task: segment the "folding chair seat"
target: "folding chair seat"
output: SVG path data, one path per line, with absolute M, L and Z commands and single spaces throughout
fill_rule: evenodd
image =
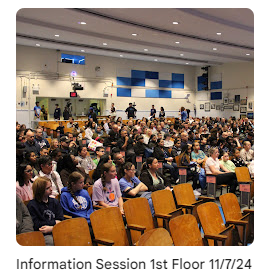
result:
M 147 232 L 142 235 L 139 240 L 137 246 L 172 246 L 173 244 L 172 238 L 167 230 L 163 228 L 156 228 L 158 229 L 154 229 Z
M 17 243 L 23 246 L 45 246 L 45 241 L 43 233 L 39 231 L 35 231 L 31 232 L 23 233 L 16 235 L 16 237 Z

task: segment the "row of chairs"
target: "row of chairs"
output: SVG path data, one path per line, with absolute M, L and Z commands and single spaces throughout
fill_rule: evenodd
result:
M 88 225 L 86 220 L 82 218 L 76 218 L 65 220 L 55 225 L 53 229 L 53 236 L 55 245 L 83 246 L 88 245 L 113 245 L 117 246 L 140 245 L 171 245 L 168 236 L 172 239 L 174 245 L 186 246 L 201 245 L 235 245 L 240 241 L 243 245 L 247 244 L 249 236 L 253 234 L 253 210 L 246 210 L 242 213 L 236 196 L 231 193 L 224 194 L 220 200 L 226 222 L 225 226 L 219 208 L 215 202 L 208 202 L 198 205 L 197 210 L 198 218 L 192 214 L 184 213 L 184 207 L 168 212 L 162 209 L 157 212 L 157 200 L 153 192 L 153 202 L 156 212 L 153 219 L 148 202 L 146 198 L 138 198 L 130 199 L 124 202 L 126 226 L 118 207 L 105 208 L 94 211 L 90 216 L 91 223 L 94 235 L 94 240 L 92 241 L 90 234 Z M 17 235 L 17 242 L 22 245 L 44 245 L 35 238 L 40 232 L 34 232 Z M 159 226 L 157 219 L 161 219 L 166 221 L 168 225 Z M 198 220 L 204 230 L 204 237 L 202 237 L 198 224 Z M 152 240 L 158 236 L 159 240 Z M 161 191 L 162 192 L 171 192 L 166 190 Z

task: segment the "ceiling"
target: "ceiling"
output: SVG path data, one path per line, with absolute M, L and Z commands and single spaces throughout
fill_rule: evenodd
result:
M 171 9 L 167 8 L 145 9 L 132 8 L 124 9 L 113 8 L 91 9 L 75 9 L 38 8 L 34 9 L 22 9 L 17 12 L 16 40 L 18 45 L 22 45 L 76 52 L 130 59 L 197 66 L 220 65 L 224 63 L 254 61 L 254 17 L 251 10 L 239 8 L 233 9 L 226 8 L 196 9 Z M 82 22 L 87 24 L 78 24 Z

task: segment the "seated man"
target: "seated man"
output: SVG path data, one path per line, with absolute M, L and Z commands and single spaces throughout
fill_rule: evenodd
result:
M 45 146 L 43 146 L 40 151 L 40 156 L 45 156 L 49 154 L 49 151 L 47 147 Z
M 30 129 L 26 132 L 26 142 L 24 143 L 25 145 L 25 150 L 28 152 L 33 152 L 37 155 L 35 156 L 39 156 L 40 148 L 40 146 L 35 140 L 34 132 Z
M 39 127 L 36 129 L 35 140 L 39 145 L 41 149 L 43 146 L 47 146 L 45 147 L 50 148 L 50 145 L 47 139 L 43 138 L 43 131 L 42 127 Z

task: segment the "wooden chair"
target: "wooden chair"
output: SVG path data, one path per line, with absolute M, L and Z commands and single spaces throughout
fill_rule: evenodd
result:
M 92 184 L 93 182 L 93 174 L 95 170 L 95 169 L 89 171 L 89 176 L 91 180 Z
M 105 238 L 111 240 L 115 246 L 126 246 L 131 245 L 131 240 L 129 240 L 129 236 L 125 227 L 122 215 L 118 207 L 109 207 L 111 208 L 106 208 L 94 211 L 90 216 L 91 224 L 93 229 L 94 237 L 97 238 Z
M 221 196 L 220 197 L 220 201 L 223 211 L 225 217 L 226 223 L 235 225 L 237 227 L 240 239 L 243 244 L 243 245 L 247 245 L 247 242 L 251 242 L 253 241 L 254 229 L 254 210 L 244 210 L 242 214 L 236 195 L 232 193 L 228 193 Z
M 52 138 L 49 137 L 45 139 L 49 140 L 48 141 L 51 146 L 51 144 Z
M 170 215 L 159 214 L 155 213 L 154 219 L 152 216 L 149 204 L 147 199 L 142 197 L 139 198 L 134 198 L 126 201 L 123 206 L 124 208 L 126 220 L 131 233 L 132 243 L 135 244 L 139 239 L 142 233 L 153 229 L 157 227 L 157 218 L 167 219 L 171 217 Z M 133 227 L 132 231 L 129 227 Z
M 147 232 L 142 235 L 139 240 L 137 246 L 172 246 L 173 244 L 172 238 L 167 230 L 163 228 L 156 228 L 158 229 L 154 229 Z
M 214 240 L 214 245 L 218 245 L 218 241 L 222 242 L 226 240 L 226 237 L 217 235 L 204 235 L 204 238 L 202 238 L 196 219 L 193 215 L 187 214 L 176 217 L 170 221 L 169 225 L 172 238 L 175 246 L 208 246 L 208 242 L 207 239 L 211 239 Z
M 249 209 L 250 207 L 250 201 L 254 196 L 254 181 L 251 179 L 249 171 L 247 167 L 236 167 L 235 170 L 236 177 L 239 184 L 240 196 L 240 205 L 244 205 L 248 206 Z
M 223 238 L 228 240 L 222 242 L 222 245 L 227 245 L 230 246 L 235 245 L 234 236 L 234 225 L 230 225 L 226 227 L 223 221 L 219 208 L 217 204 L 213 202 L 207 202 L 209 203 L 205 203 L 198 206 L 197 211 L 199 218 L 201 224 L 205 235 L 216 235 L 220 237 L 224 236 L 225 237 Z M 214 244 L 213 240 L 209 239 L 208 238 L 208 243 L 210 246 L 214 245 Z M 218 245 L 221 245 L 219 242 Z
M 185 183 L 174 186 L 173 191 L 175 198 L 177 206 L 178 207 L 182 207 L 186 213 L 193 214 L 197 220 L 198 224 L 199 222 L 199 217 L 198 219 L 197 209 L 198 205 L 199 205 L 205 202 L 213 201 L 216 199 L 212 197 L 199 196 L 197 201 L 196 199 L 193 190 L 192 185 L 188 183 Z
M 168 215 L 168 219 L 167 217 L 166 220 L 170 220 L 170 219 L 179 215 L 183 214 L 181 207 L 177 209 L 176 206 L 172 192 L 169 190 L 157 190 L 159 191 L 152 192 L 151 196 L 155 212 L 156 213 L 161 214 Z M 158 219 L 158 227 L 162 227 L 167 229 L 169 231 L 168 221 L 165 221 L 165 218 L 162 222 L 162 219 Z
M 74 218 L 66 220 L 65 220 L 55 225 L 52 232 L 55 246 L 92 246 L 93 244 L 90 234 L 89 227 L 87 222 L 86 219 L 82 218 Z M 109 246 L 113 245 L 113 242 L 109 240 L 105 239 L 99 239 L 95 238 L 95 243 Z
M 45 240 L 42 232 L 38 231 L 32 231 L 34 232 L 29 232 L 16 235 L 16 237 L 17 243 L 21 245 L 22 246 L 45 246 Z

